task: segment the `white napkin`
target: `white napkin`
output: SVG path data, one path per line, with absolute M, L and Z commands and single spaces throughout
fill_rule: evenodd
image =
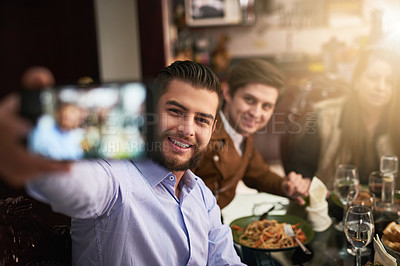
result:
M 331 225 L 332 221 L 328 213 L 328 204 L 326 200 L 327 195 L 328 191 L 324 183 L 318 178 L 314 177 L 310 185 L 309 192 L 309 199 L 310 205 L 306 209 L 308 215 L 308 219 L 314 231 L 319 232 L 325 231 Z
M 387 252 L 384 247 L 378 235 L 377 235 L 373 238 L 374 240 L 374 248 L 375 252 L 374 257 L 374 264 L 380 263 L 381 264 L 387 266 L 396 266 L 397 264 L 396 259 Z

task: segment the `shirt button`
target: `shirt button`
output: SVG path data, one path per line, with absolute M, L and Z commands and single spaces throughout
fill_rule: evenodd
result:
M 214 155 L 213 158 L 214 162 L 218 162 L 219 160 L 219 156 L 218 155 Z
M 169 177 L 170 181 L 174 181 L 174 176 L 171 176 Z

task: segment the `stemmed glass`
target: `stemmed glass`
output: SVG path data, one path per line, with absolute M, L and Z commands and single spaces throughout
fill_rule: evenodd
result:
M 356 256 L 356 265 L 361 266 L 361 249 L 366 246 L 371 242 L 374 231 L 374 224 L 372 211 L 369 207 L 360 205 L 350 206 L 346 214 L 346 217 L 344 222 L 345 226 L 344 229 L 346 237 L 349 243 L 356 248 L 357 253 Z
M 355 198 L 351 199 L 348 200 L 347 209 L 351 206 L 366 206 L 370 208 L 373 216 L 374 214 L 375 216 L 375 207 L 376 205 L 375 194 L 371 193 L 368 189 L 360 189 L 359 193 L 358 194 Z M 347 247 L 347 252 L 351 255 L 355 256 L 357 253 L 356 247 L 352 246 L 348 248 Z M 361 254 L 364 255 L 368 255 L 371 253 L 371 249 L 367 247 L 363 247 L 361 250 Z
M 335 194 L 337 195 L 341 202 L 343 206 L 343 220 L 335 224 L 334 228 L 339 231 L 343 231 L 343 221 L 345 216 L 346 206 L 348 203 L 348 201 L 352 201 L 353 198 L 358 194 L 359 180 L 357 168 L 353 165 L 349 164 L 340 164 L 337 168 L 335 174 L 334 181 L 333 185 Z

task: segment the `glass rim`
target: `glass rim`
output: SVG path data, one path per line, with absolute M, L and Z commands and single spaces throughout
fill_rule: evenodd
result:
M 342 168 L 349 169 L 353 169 L 353 168 L 357 170 L 357 166 L 355 164 L 347 163 L 340 163 L 342 164 L 338 164 L 337 168 L 344 167 Z
M 358 214 L 359 213 L 365 213 L 365 211 L 360 210 L 363 209 L 367 209 L 372 215 L 372 208 L 366 205 L 352 205 L 351 207 L 350 205 L 347 212 L 350 212 L 351 209 L 353 212 Z
M 369 175 L 369 176 L 380 175 L 378 176 L 383 176 L 383 172 L 382 172 L 378 170 L 374 170 L 376 171 L 372 171 Z
M 396 155 L 382 155 L 381 158 L 381 160 L 384 159 L 398 160 L 398 156 Z

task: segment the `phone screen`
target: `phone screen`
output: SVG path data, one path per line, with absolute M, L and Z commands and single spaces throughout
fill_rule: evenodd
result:
M 130 82 L 128 83 L 115 83 L 96 85 L 90 85 L 89 87 L 65 86 L 35 92 L 31 91 L 22 98 L 22 114 L 34 120 L 35 124 L 27 139 L 27 148 L 33 152 L 57 160 L 78 160 L 88 158 L 123 159 L 134 159 L 146 157 L 146 144 L 149 136 L 146 124 L 147 115 L 150 113 L 149 88 L 143 82 Z

